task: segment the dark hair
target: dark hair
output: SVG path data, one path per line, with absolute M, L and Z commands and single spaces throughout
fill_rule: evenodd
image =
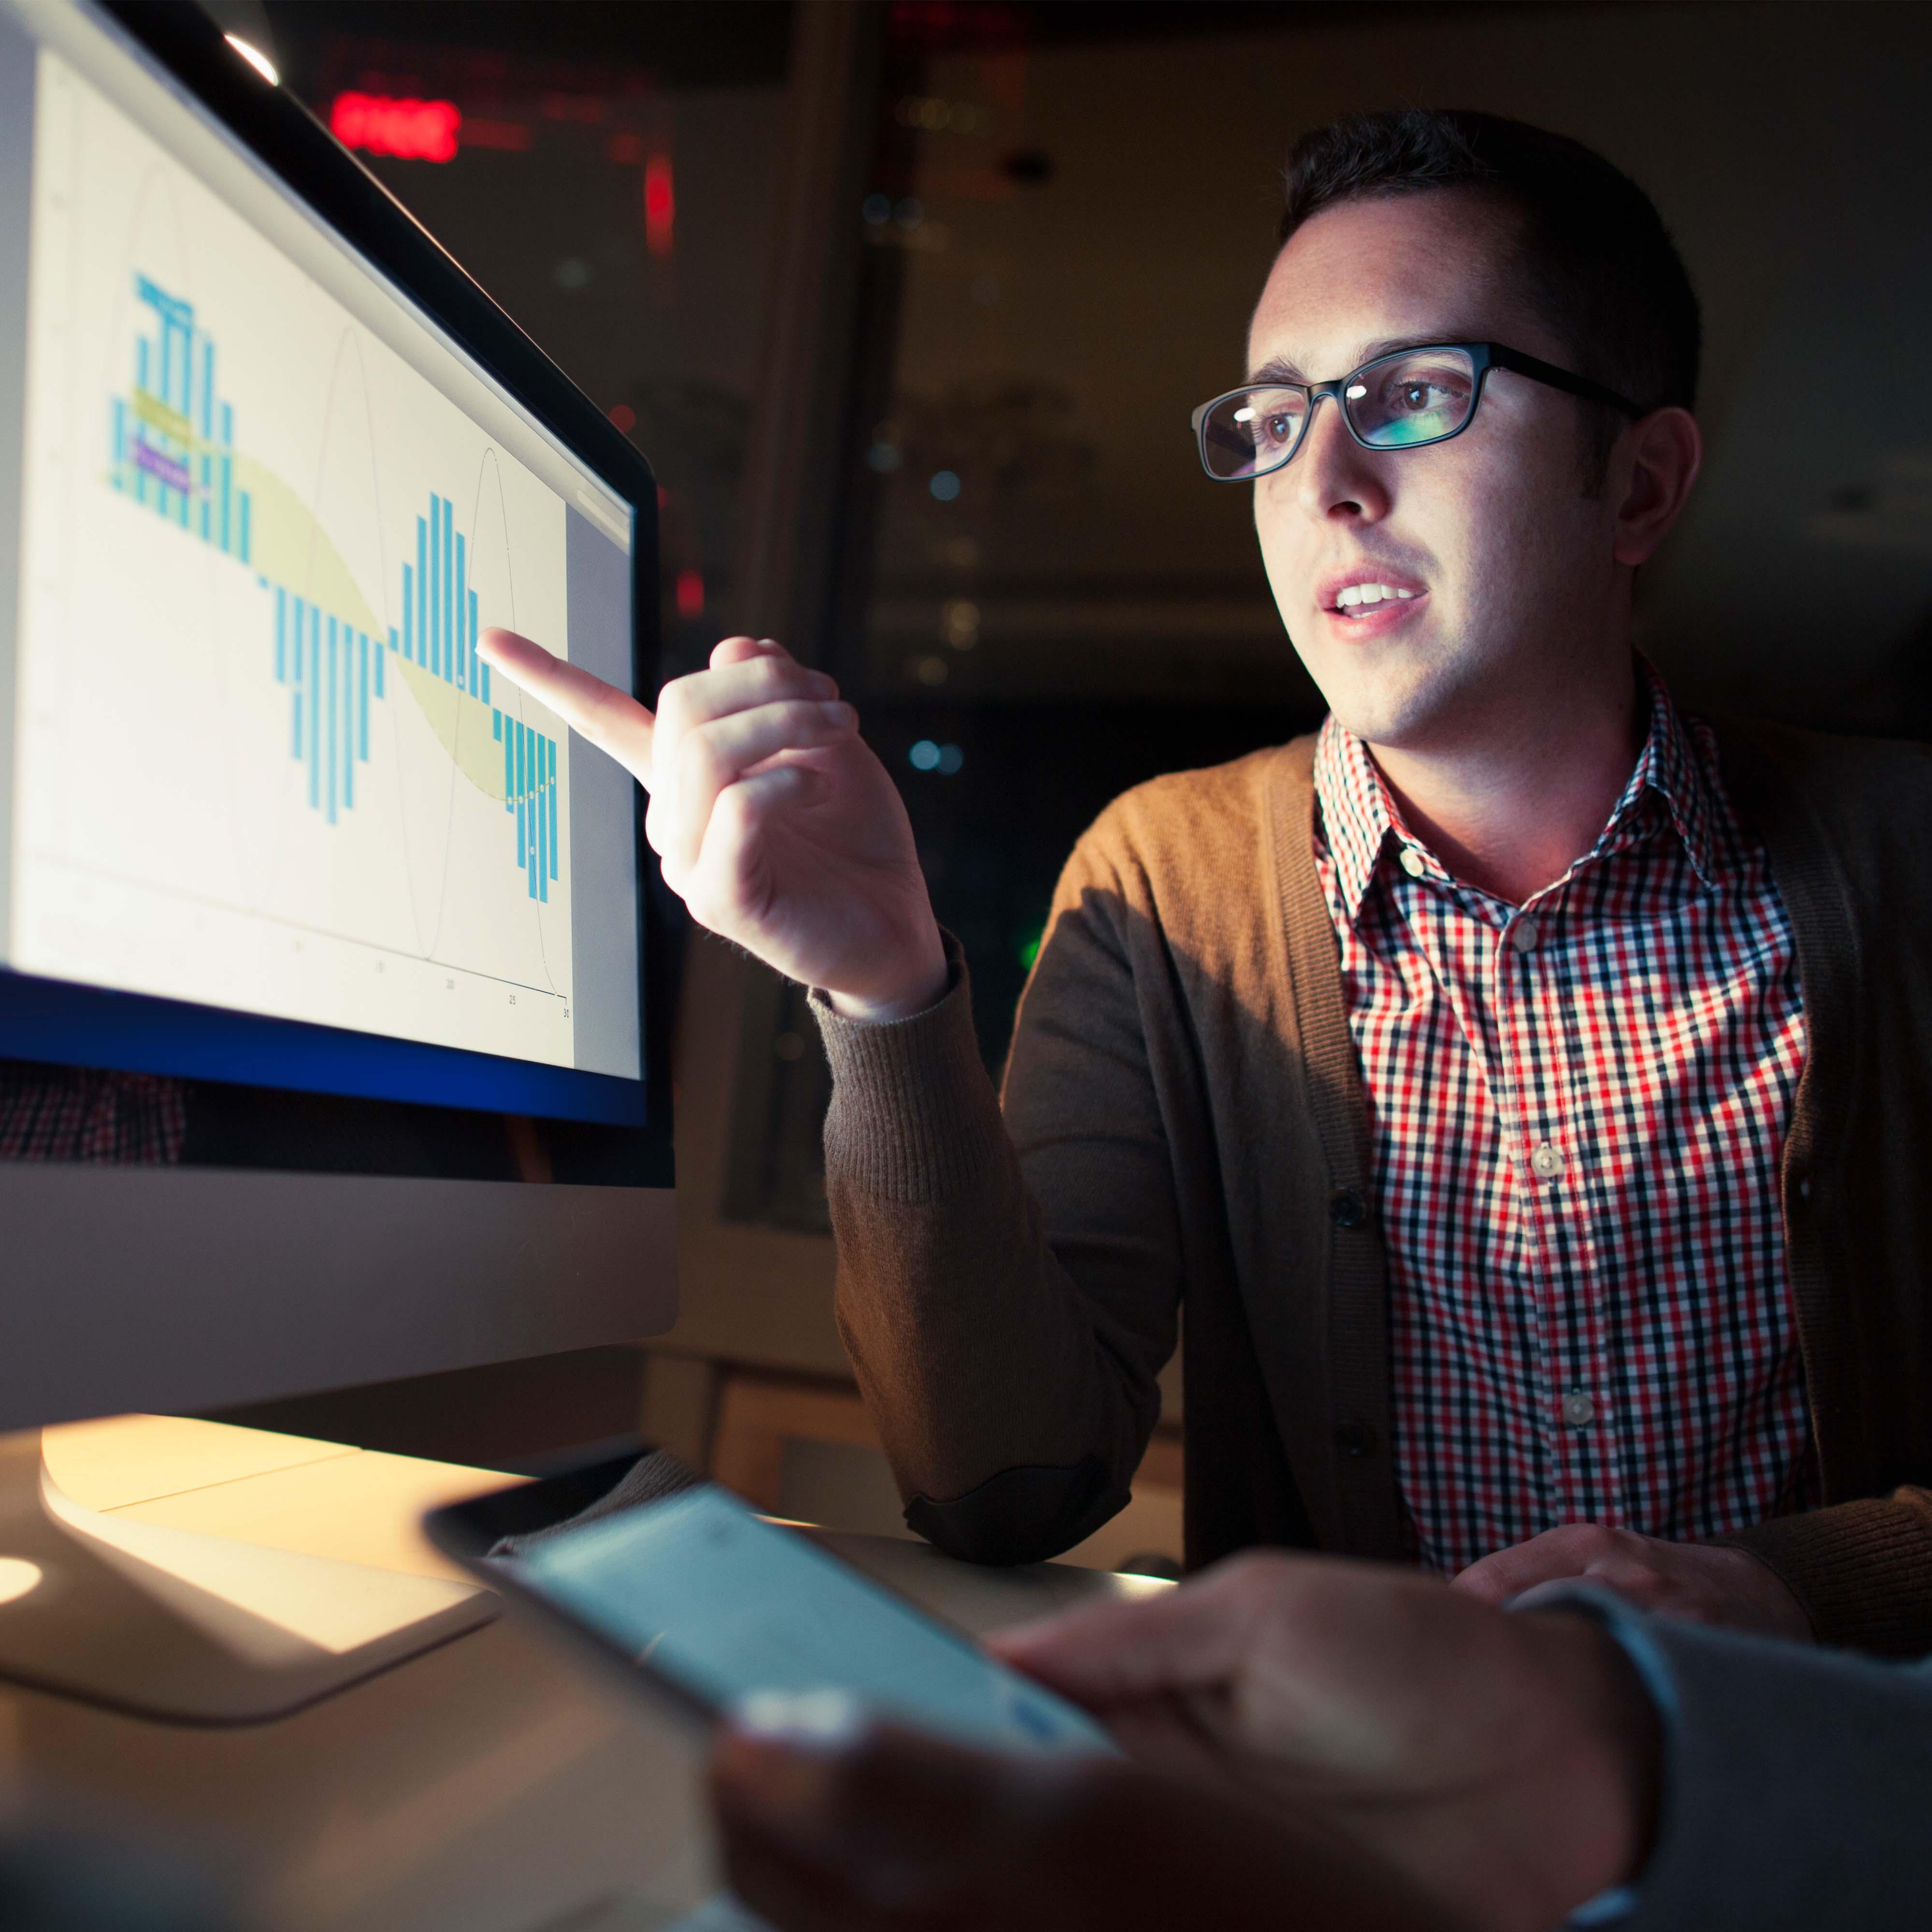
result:
M 1623 394 L 1642 409 L 1695 405 L 1702 333 L 1699 304 L 1683 262 L 1653 202 L 1638 185 L 1604 158 L 1577 141 L 1502 117 L 1472 111 L 1406 109 L 1345 116 L 1300 137 L 1288 160 L 1281 242 L 1324 208 L 1354 198 L 1383 198 L 1454 188 L 1474 190 L 1522 217 L 1516 260 L 1531 301 L 1568 347 L 1578 372 Z M 1621 422 L 1606 422 L 1604 454 Z

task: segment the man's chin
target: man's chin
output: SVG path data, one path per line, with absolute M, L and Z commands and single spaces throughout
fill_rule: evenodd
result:
M 1439 740 L 1456 710 L 1456 692 L 1448 680 L 1414 674 L 1412 670 L 1406 675 L 1363 676 L 1360 673 L 1339 677 L 1322 688 L 1331 713 L 1343 728 L 1366 743 L 1396 750 L 1424 751 Z

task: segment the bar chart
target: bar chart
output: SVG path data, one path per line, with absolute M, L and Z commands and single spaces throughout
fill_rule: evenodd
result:
M 188 536 L 248 566 L 298 557 L 336 589 L 335 608 L 258 569 L 257 582 L 273 598 L 272 676 L 289 691 L 289 753 L 305 768 L 307 806 L 332 826 L 357 806 L 357 768 L 370 761 L 370 706 L 388 702 L 393 686 L 385 661 L 392 656 L 447 750 L 473 784 L 502 800 L 514 825 L 514 859 L 529 898 L 547 905 L 559 872 L 557 742 L 492 704 L 490 668 L 478 657 L 478 597 L 470 579 L 470 536 L 458 528 L 453 501 L 433 492 L 398 564 L 394 588 L 398 623 L 385 624 L 364 607 L 346 567 L 314 570 L 319 545 L 334 550 L 293 490 L 279 478 L 252 490 L 242 480 L 260 471 L 237 452 L 234 406 L 218 395 L 217 345 L 198 324 L 193 303 L 137 272 L 134 288 L 142 326 L 132 343 L 132 386 L 110 400 L 112 487 Z M 502 746 L 500 790 L 495 761 L 464 754 L 463 707 L 442 700 L 437 684 L 488 708 L 492 744 Z
M 250 498 L 235 485 L 232 407 L 215 399 L 215 346 L 195 328 L 192 306 L 137 274 L 134 289 L 140 304 L 153 311 L 154 334 L 136 336 L 133 388 L 112 403 L 112 481 L 116 487 L 245 563 L 250 556 Z

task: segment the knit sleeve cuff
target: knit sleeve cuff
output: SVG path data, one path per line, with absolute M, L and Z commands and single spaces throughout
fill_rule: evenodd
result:
M 1932 1650 L 1932 1512 L 1898 1497 L 1857 1500 L 1805 1514 L 1775 1518 L 1717 1540 L 1744 1550 L 1764 1562 L 1791 1590 L 1808 1616 L 1817 1642 L 1888 1657 L 1918 1656 Z
M 835 1084 L 824 1137 L 828 1185 L 849 1187 L 872 1198 L 904 1204 L 928 1204 L 956 1193 L 979 1178 L 997 1155 L 1004 1136 L 997 1096 L 980 1054 L 972 1020 L 970 980 L 959 941 L 944 934 L 949 971 L 949 989 L 934 1006 L 905 1019 L 876 1023 L 842 1016 L 821 991 L 812 990 L 808 1001 L 821 1032 Z

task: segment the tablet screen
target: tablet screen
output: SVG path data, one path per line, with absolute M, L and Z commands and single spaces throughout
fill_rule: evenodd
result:
M 879 1714 L 975 1745 L 1049 1751 L 1111 1751 L 1117 1748 L 1092 1718 L 1005 1666 L 795 1533 L 763 1520 L 728 1493 L 709 1485 L 596 1521 L 536 1544 L 514 1564 L 526 1587 L 716 1712 L 757 1708 L 760 1694 L 844 1694 Z

